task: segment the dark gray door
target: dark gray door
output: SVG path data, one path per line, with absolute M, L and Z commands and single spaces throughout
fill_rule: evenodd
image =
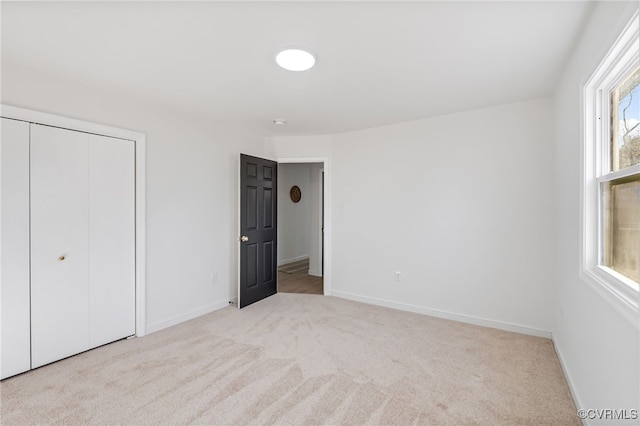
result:
M 240 233 L 241 237 L 240 266 L 239 307 L 243 307 L 263 299 L 276 293 L 277 261 L 277 162 L 241 154 L 240 199 Z

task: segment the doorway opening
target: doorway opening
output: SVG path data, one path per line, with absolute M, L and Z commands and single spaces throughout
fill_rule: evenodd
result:
M 278 292 L 313 294 L 328 294 L 325 274 L 325 206 L 325 161 L 305 159 L 307 161 L 279 159 L 278 176 L 278 254 Z

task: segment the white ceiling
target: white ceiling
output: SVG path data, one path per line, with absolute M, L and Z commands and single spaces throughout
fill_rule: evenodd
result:
M 551 95 L 590 9 L 590 3 L 581 1 L 519 2 L 232 2 L 142 2 L 2 3 L 2 63 L 65 75 L 74 81 L 121 90 L 159 102 L 168 103 L 208 119 L 270 135 L 337 133 L 538 97 Z M 290 44 L 303 45 L 315 51 L 318 63 L 311 71 L 295 73 L 278 68 L 273 59 L 277 47 Z M 283 117 L 289 124 L 275 127 L 271 120 Z

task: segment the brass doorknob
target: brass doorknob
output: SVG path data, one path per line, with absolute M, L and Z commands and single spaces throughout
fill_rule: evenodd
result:
M 245 242 L 249 241 L 249 238 L 247 236 L 243 236 L 239 239 L 243 242 Z
M 65 260 L 65 256 L 63 255 L 59 257 L 58 260 L 61 261 Z

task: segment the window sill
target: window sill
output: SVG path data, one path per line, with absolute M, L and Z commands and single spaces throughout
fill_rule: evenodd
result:
M 592 289 L 593 289 L 607 301 L 612 307 L 633 325 L 636 329 L 640 329 L 640 294 L 638 290 L 639 285 L 618 273 L 606 267 L 600 266 L 596 266 L 588 269 L 583 269 L 583 276 Z

